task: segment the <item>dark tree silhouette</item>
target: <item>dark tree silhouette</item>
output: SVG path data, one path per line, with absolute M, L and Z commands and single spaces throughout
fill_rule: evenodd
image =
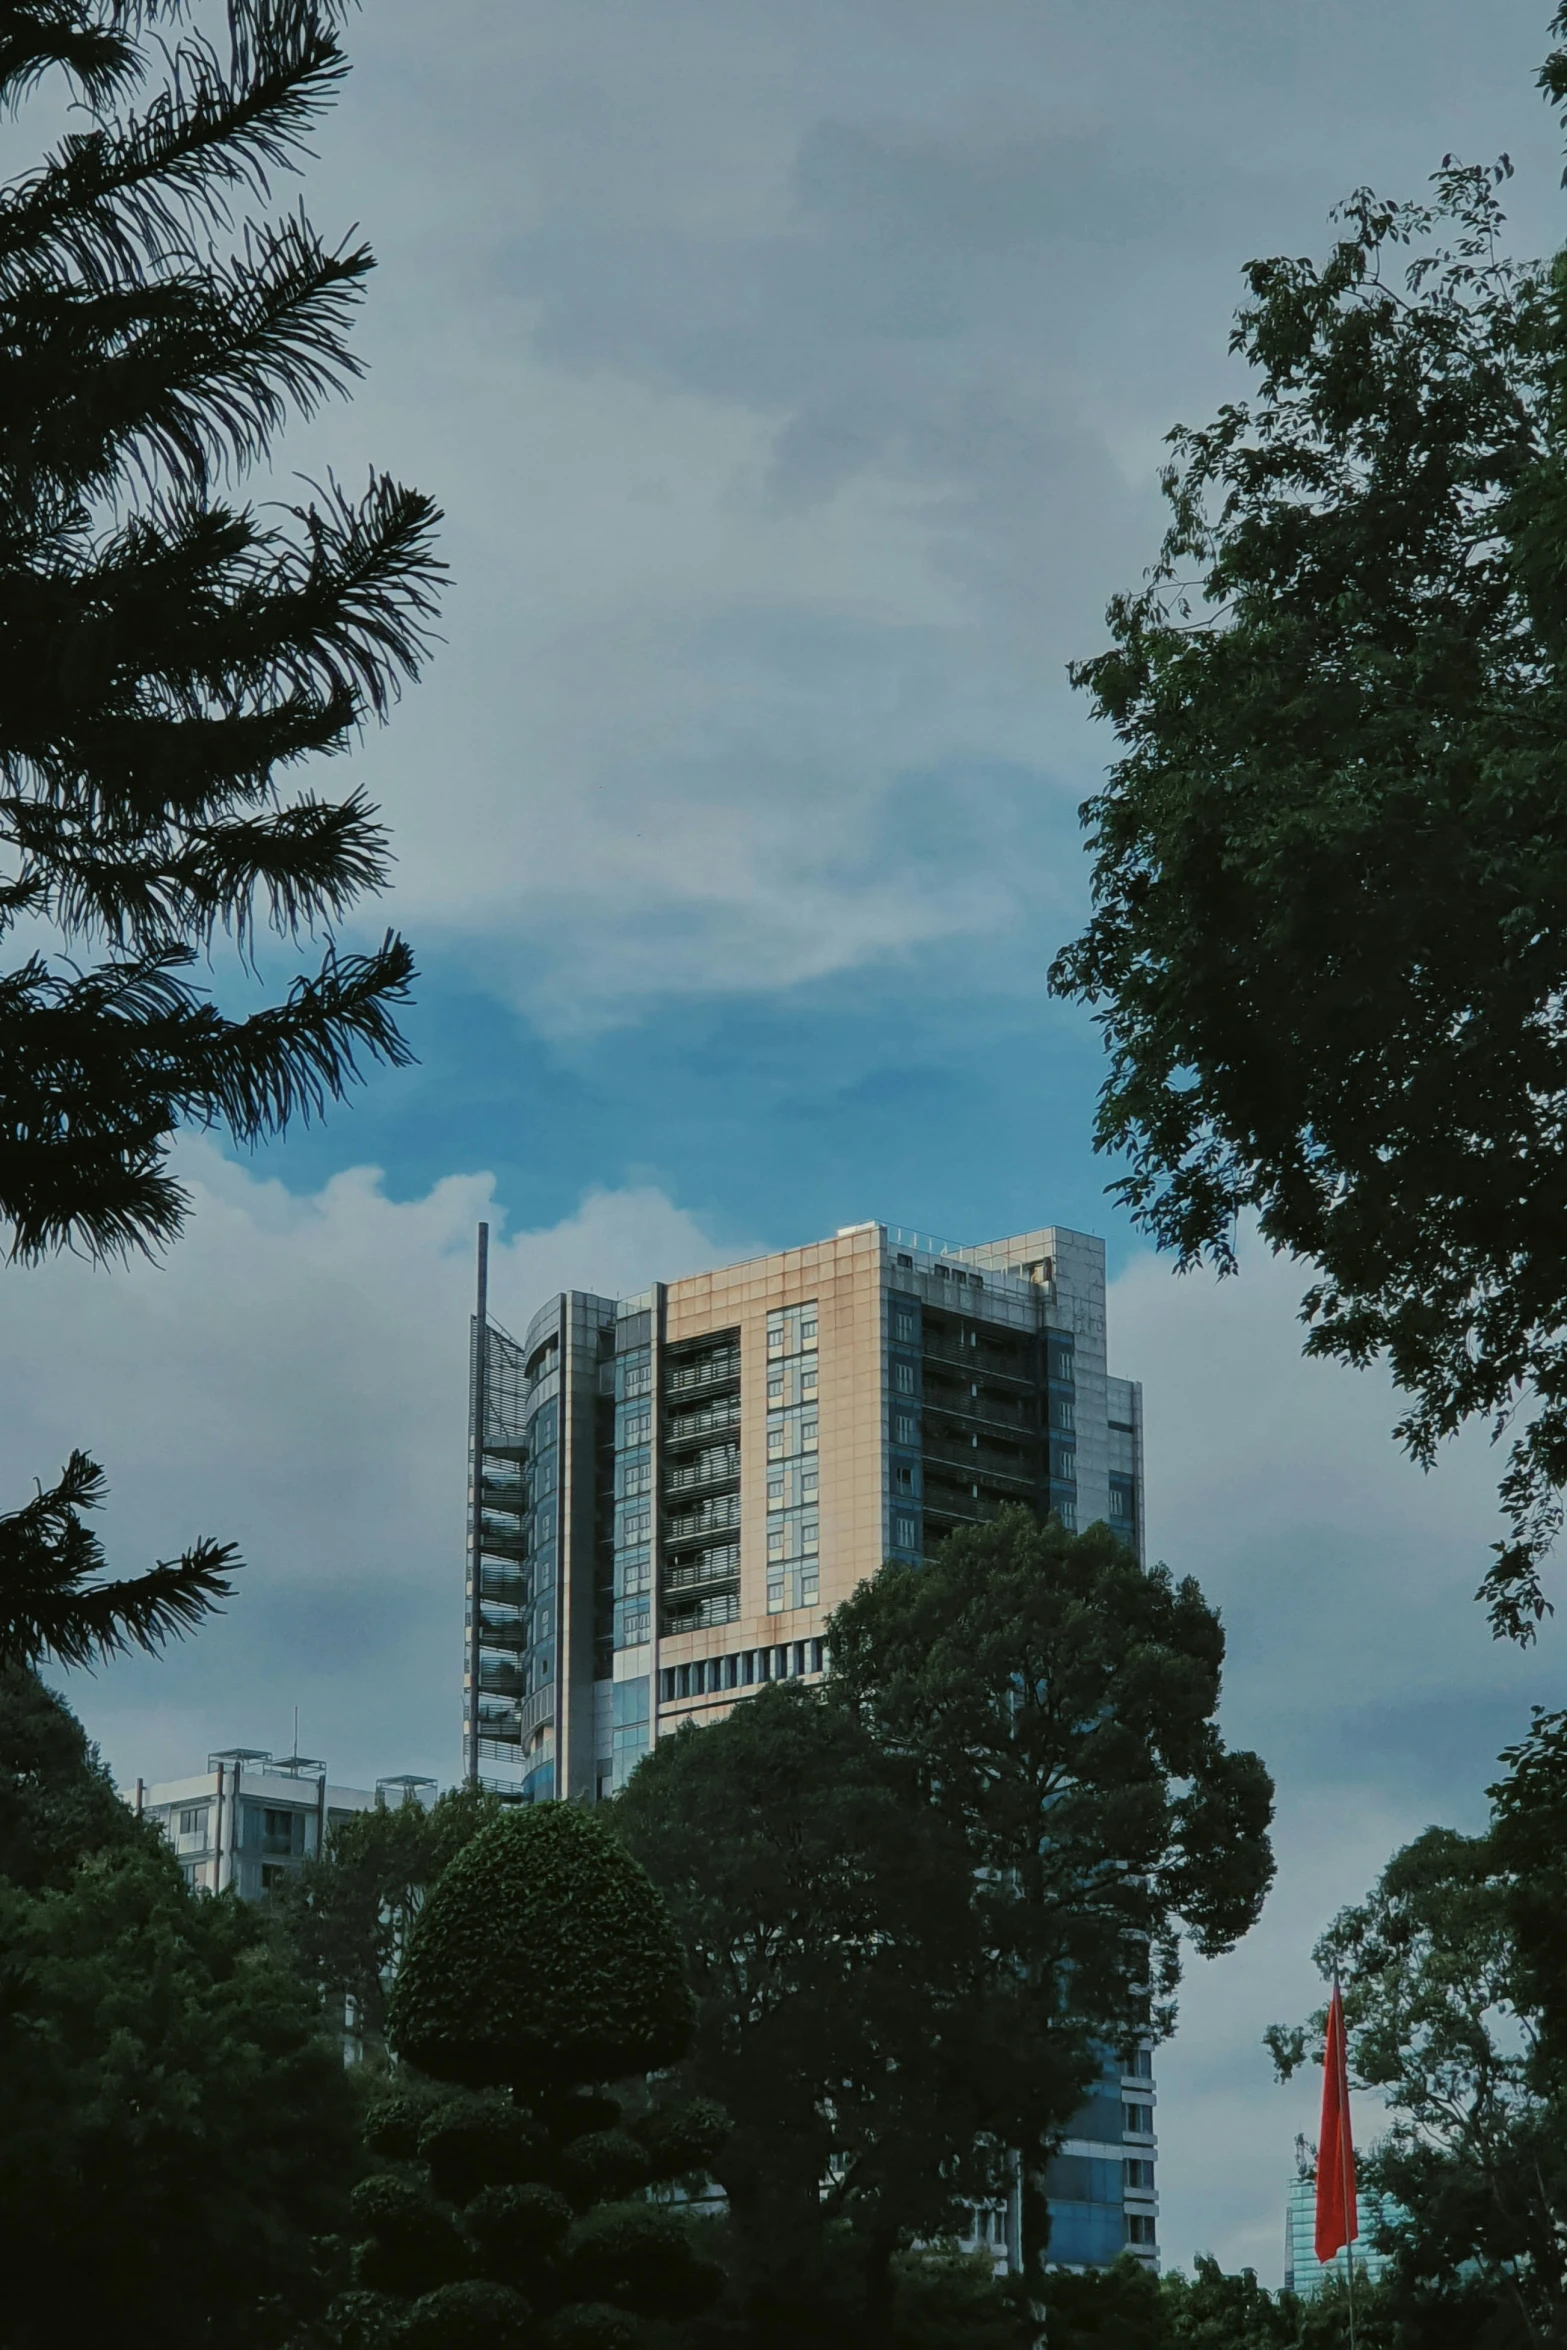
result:
M 308 414 L 358 372 L 344 337 L 372 257 L 362 243 L 330 244 L 271 194 L 345 70 L 332 0 L 231 0 L 221 50 L 196 30 L 157 40 L 177 0 L 16 0 L 0 8 L 0 101 L 14 110 L 42 83 L 67 85 L 82 122 L 0 196 L 0 930 L 18 957 L 0 976 L 0 1222 L 22 1261 L 68 1246 L 101 1259 L 170 1242 L 187 1206 L 167 1161 L 177 1127 L 206 1124 L 250 1143 L 340 1098 L 366 1058 L 407 1059 L 396 1021 L 414 969 L 407 944 L 391 933 L 368 952 L 340 950 L 332 927 L 387 877 L 386 837 L 360 792 L 332 800 L 284 781 L 309 754 L 344 752 L 417 670 L 434 612 L 433 504 L 379 475 L 357 499 L 330 481 L 293 506 L 259 510 L 236 494 L 292 417 Z M 97 1497 L 97 1470 L 77 1455 L 56 1488 L 0 1527 L 0 1655 L 55 1653 L 68 1661 L 190 1625 L 213 1603 L 232 1553 L 207 1544 L 135 1585 L 83 1584 L 95 1556 L 77 1513 Z M 240 1014 L 221 1009 L 192 967 L 225 940 L 255 990 L 259 936 L 269 928 L 288 950 L 320 943 L 280 996 Z

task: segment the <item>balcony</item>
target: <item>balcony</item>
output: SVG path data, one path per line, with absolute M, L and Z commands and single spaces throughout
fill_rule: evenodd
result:
M 740 1356 L 738 1348 L 685 1363 L 675 1362 L 667 1368 L 664 1383 L 666 1397 L 693 1396 L 737 1383 L 740 1377 Z
M 669 1418 L 666 1423 L 665 1442 L 668 1447 L 684 1445 L 698 1440 L 704 1436 L 738 1426 L 740 1407 L 738 1395 L 722 1398 L 706 1408 Z
M 737 1621 L 741 1613 L 739 1593 L 735 1590 L 660 1609 L 660 1630 L 663 1635 L 670 1636 L 722 1626 Z
M 703 1557 L 665 1566 L 661 1580 L 661 1589 L 665 1596 L 682 1591 L 694 1592 L 737 1585 L 740 1577 L 739 1545 L 728 1545 Z
M 699 1539 L 709 1534 L 734 1528 L 740 1523 L 740 1502 L 738 1492 L 714 1498 L 697 1509 L 667 1518 L 664 1528 L 665 1542 L 669 1544 Z
M 691 1461 L 677 1463 L 667 1469 L 664 1481 L 666 1494 L 685 1493 L 737 1480 L 740 1473 L 740 1452 L 738 1444 L 712 1448 Z

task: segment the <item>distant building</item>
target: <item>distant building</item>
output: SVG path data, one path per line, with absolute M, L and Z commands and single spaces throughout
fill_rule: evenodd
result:
M 1326 2264 L 1318 2262 L 1315 2252 L 1315 2174 L 1302 2145 L 1300 2169 L 1289 2190 L 1286 2214 L 1284 2288 L 1305 2299 L 1318 2296 L 1328 2278 L 1346 2279 L 1349 2253 L 1342 2251 Z M 1384 2219 L 1394 2218 L 1396 2209 L 1377 2193 L 1363 2190 L 1357 2193 L 1358 2234 L 1352 2249 L 1356 2277 L 1379 2282 L 1389 2265 L 1389 2256 L 1377 2249 L 1374 2240 Z
M 193 1890 L 232 1890 L 249 1901 L 270 1892 L 324 1846 L 329 1829 L 358 1812 L 425 1796 L 437 1783 L 408 1775 L 379 1780 L 373 1790 L 329 1784 L 325 1762 L 296 1755 L 276 1759 L 269 1751 L 237 1748 L 210 1753 L 204 1774 L 154 1785 L 136 1784 L 134 1809 L 160 1826 Z
M 598 1800 L 619 1790 L 650 1745 L 688 1722 L 712 1722 L 765 1681 L 821 1677 L 827 1616 L 888 1558 L 918 1562 L 953 1532 L 1019 1503 L 1072 1529 L 1104 1519 L 1143 1556 L 1141 1387 L 1107 1371 L 1104 1242 L 1060 1227 L 964 1247 L 875 1222 L 842 1228 L 833 1238 L 615 1298 L 570 1291 L 543 1302 L 517 1340 L 489 1319 L 482 1286 L 470 1360 L 470 1484 L 464 1732 L 469 1773 L 516 1800 Z M 1048 2174 L 1053 2261 L 1099 2266 L 1128 2251 L 1157 2264 L 1153 2060 L 1147 2047 L 1108 2064 Z M 974 2209 L 968 2241 L 1004 2263 L 1016 2259 L 1016 2197 Z

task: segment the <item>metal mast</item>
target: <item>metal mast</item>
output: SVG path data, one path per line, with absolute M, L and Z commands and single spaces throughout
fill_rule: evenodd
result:
M 488 1223 L 480 1222 L 477 1237 L 477 1273 L 471 1379 L 471 1517 L 469 1533 L 470 1557 L 466 1776 L 475 1786 L 479 1779 L 480 1678 L 483 1516 L 483 1475 L 486 1423 Z

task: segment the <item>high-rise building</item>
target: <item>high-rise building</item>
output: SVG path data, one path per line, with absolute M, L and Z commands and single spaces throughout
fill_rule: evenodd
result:
M 652 1742 L 688 1721 L 710 1721 L 765 1680 L 820 1676 L 828 1615 L 887 1559 L 921 1560 L 951 1532 L 1019 1502 L 1075 1528 L 1103 1518 L 1143 1554 L 1141 1388 L 1107 1372 L 1103 1242 L 1062 1228 L 966 1247 L 869 1222 L 824 1241 L 612 1298 L 571 1291 L 548 1300 L 516 1339 L 488 1316 L 483 1251 L 470 1374 L 470 1509 L 464 1730 L 469 1773 L 523 1800 L 604 1797 L 619 1788 Z M 1095 2265 L 1128 2247 L 1155 2258 L 1151 2067 L 1143 2050 L 1126 2076 L 1116 2058 L 1060 2157 L 1056 2258 Z
M 1315 2251 L 1315 2211 L 1316 2189 L 1314 2156 L 1306 2151 L 1304 2141 L 1298 2141 L 1297 2175 L 1290 2185 L 1286 2207 L 1284 2288 L 1306 2299 L 1318 2297 L 1329 2279 L 1345 2281 L 1351 2252 L 1342 2250 L 1326 2263 L 1318 2262 Z M 1381 2225 L 1397 2218 L 1397 2208 L 1375 2191 L 1360 2189 L 1356 2195 L 1357 2236 L 1352 2248 L 1355 2276 L 1376 2285 L 1389 2267 L 1389 2255 L 1379 2249 L 1375 2240 Z

